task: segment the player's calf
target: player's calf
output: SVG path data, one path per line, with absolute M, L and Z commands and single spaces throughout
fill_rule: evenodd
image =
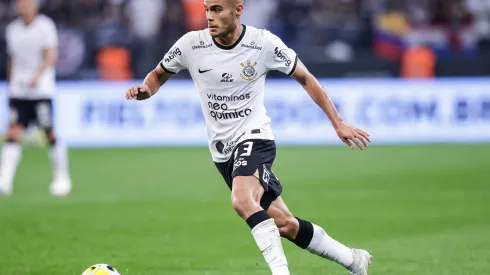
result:
M 13 125 L 9 126 L 4 144 L 1 152 L 0 163 L 0 193 L 8 195 L 12 193 L 14 177 L 16 172 L 17 167 L 20 161 L 22 152 L 20 144 L 18 143 L 23 129 L 21 125 Z
M 281 237 L 283 237 L 291 241 L 295 240 L 298 234 L 299 230 L 299 223 L 297 219 L 288 211 L 283 211 L 277 208 L 273 205 L 268 209 L 268 213 L 273 217 L 276 224 L 278 226 Z M 275 200 L 282 200 L 280 196 Z
M 296 217 L 290 212 L 282 198 L 278 197 L 271 205 L 268 210 L 269 215 L 274 218 L 282 237 L 289 239 L 299 247 L 319 256 L 335 262 L 350 270 L 361 270 L 364 268 L 363 264 L 369 262 L 368 260 L 356 261 L 354 254 L 352 249 L 335 240 L 327 234 L 323 228 L 308 221 Z M 355 274 L 365 274 L 363 273 L 354 273 Z
M 45 130 L 45 132 L 49 145 L 52 146 L 56 145 L 57 140 L 53 130 L 52 128 Z
M 239 176 L 234 178 L 232 192 L 232 203 L 233 207 L 240 217 L 244 219 L 251 229 L 252 234 L 258 246 L 271 270 L 273 275 L 289 275 L 288 264 L 284 253 L 278 228 L 274 221 L 260 205 L 261 198 L 264 192 L 263 188 L 258 179 L 252 176 Z
M 56 195 L 60 196 L 68 194 L 71 190 L 71 180 L 69 176 L 68 161 L 68 155 L 66 146 L 57 141 L 56 137 L 52 128 L 47 128 L 45 131 L 46 136 L 50 145 L 49 155 L 52 163 L 53 173 L 53 177 L 52 182 L 50 186 L 50 191 L 52 195 Z
M 293 217 L 289 218 L 289 217 L 285 219 L 274 219 L 279 229 L 279 230 L 281 237 L 287 238 L 288 240 L 293 241 L 296 237 L 298 233 L 299 229 L 299 225 L 298 220 Z

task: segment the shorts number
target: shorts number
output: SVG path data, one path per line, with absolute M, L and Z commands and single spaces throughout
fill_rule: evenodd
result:
M 253 143 L 254 142 L 247 142 L 243 144 L 247 147 L 244 147 L 244 151 L 246 151 L 239 156 L 250 156 L 252 151 Z
M 52 122 L 51 109 L 49 104 L 47 103 L 40 103 L 40 104 L 36 106 L 36 109 L 38 121 L 39 125 L 43 128 L 47 128 L 52 127 Z
M 247 146 L 243 148 L 245 152 L 240 155 L 240 157 L 246 156 L 250 156 L 252 151 L 253 143 L 254 142 L 247 142 L 242 145 Z M 237 149 L 234 154 L 234 159 L 237 159 L 238 153 L 239 150 Z

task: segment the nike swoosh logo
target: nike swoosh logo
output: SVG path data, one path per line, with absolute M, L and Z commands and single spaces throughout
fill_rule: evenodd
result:
M 266 253 L 267 255 L 271 250 L 273 245 L 270 245 L 263 250 L 261 250 L 262 254 Z
M 214 69 L 204 70 L 199 69 L 199 73 L 205 73 L 210 71 Z

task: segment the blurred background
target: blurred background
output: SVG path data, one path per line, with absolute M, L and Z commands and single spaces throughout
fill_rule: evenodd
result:
M 416 63 L 409 56 L 417 55 L 429 60 L 425 74 L 434 74 L 438 76 L 478 76 L 490 74 L 490 0 L 273 0 L 247 0 L 242 22 L 261 28 L 266 28 L 279 36 L 288 45 L 296 50 L 302 59 L 318 77 L 374 76 L 393 77 L 414 75 L 409 69 Z M 58 26 L 60 38 L 60 57 L 58 65 L 58 78 L 63 79 L 120 79 L 141 78 L 152 68 L 174 42 L 187 31 L 202 29 L 207 26 L 202 0 L 41 0 L 43 13 L 54 19 Z M 5 25 L 15 17 L 12 1 L 0 0 L 0 42 L 4 39 Z M 409 51 L 415 46 L 426 45 L 430 50 L 430 55 L 418 47 L 413 51 Z M 0 49 L 0 63 L 5 64 L 5 48 Z M 118 66 L 117 71 L 105 72 L 106 66 Z M 0 79 L 5 78 L 5 66 L 0 67 Z M 187 78 L 189 74 L 181 73 L 178 77 Z
M 270 72 L 266 85 L 265 102 L 278 147 L 274 170 L 284 186 L 283 197 L 295 215 L 323 226 L 330 235 L 349 246 L 368 248 L 375 258 L 370 274 L 439 275 L 464 275 L 487 274 L 490 269 L 490 72 L 490 0 L 246 0 L 242 23 L 271 30 L 295 50 L 329 93 L 345 120 L 369 132 L 373 142 L 365 151 L 352 151 L 339 140 L 326 117 L 297 82 L 279 73 Z M 59 139 L 68 145 L 73 192 L 65 197 L 51 197 L 48 191 L 51 170 L 44 138 L 34 126 L 26 132 L 22 159 L 15 180 L 13 196 L 0 198 L 0 275 L 78 275 L 90 265 L 102 262 L 114 265 L 123 275 L 137 274 L 219 275 L 270 274 L 246 224 L 238 218 L 231 206 L 229 190 L 212 162 L 207 145 L 206 128 L 196 90 L 186 71 L 179 73 L 150 100 L 142 102 L 124 101 L 124 94 L 129 86 L 140 83 L 149 70 L 153 69 L 175 41 L 186 32 L 207 27 L 202 0 L 41 0 L 41 11 L 56 22 L 60 38 L 55 101 L 55 124 Z M 285 240 L 284 246 L 292 274 L 345 274 L 345 270 L 332 263 L 311 255 Z M 0 134 L 6 130 L 7 106 L 5 27 L 15 17 L 12 1 L 0 1 Z

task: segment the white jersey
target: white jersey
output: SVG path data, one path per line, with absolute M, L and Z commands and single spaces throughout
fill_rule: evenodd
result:
M 243 25 L 243 31 L 239 39 L 231 46 L 223 46 L 217 43 L 211 36 L 208 29 L 190 32 L 180 38 L 164 57 L 160 64 L 167 73 L 177 73 L 183 69 L 187 69 L 191 75 L 199 95 L 203 112 L 207 126 L 208 142 L 212 157 L 215 162 L 223 162 L 227 161 L 236 145 L 245 139 L 259 139 L 274 140 L 273 134 L 270 126 L 272 120 L 267 116 L 264 104 L 264 90 L 266 74 L 271 70 L 277 70 L 291 76 L 296 69 L 297 59 L 296 53 L 285 45 L 280 39 L 269 31 Z
M 44 59 L 44 49 L 54 48 L 58 46 L 58 36 L 55 24 L 51 19 L 43 15 L 37 15 L 35 19 L 26 26 L 22 19 L 18 19 L 10 23 L 7 27 L 6 31 L 7 51 L 13 62 L 12 67 L 9 85 L 10 91 L 10 97 L 24 99 L 47 99 L 51 97 L 55 89 L 55 65 L 46 69 L 39 79 L 37 86 L 33 88 L 29 88 L 29 84 L 43 63 Z

